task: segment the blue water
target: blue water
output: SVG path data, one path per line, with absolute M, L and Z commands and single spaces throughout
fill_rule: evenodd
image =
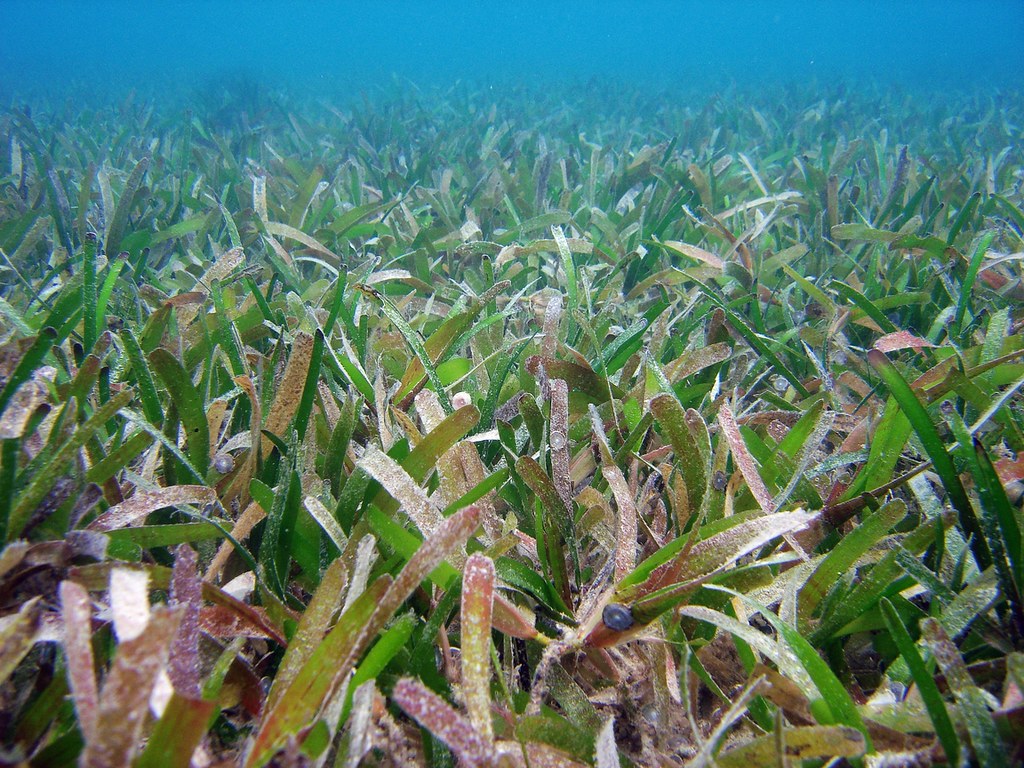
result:
M 0 0 L 0 98 L 86 89 L 162 88 L 226 76 L 245 76 L 267 85 L 353 92 L 396 77 L 434 86 L 457 81 L 554 85 L 597 77 L 659 86 L 798 81 L 867 80 L 928 89 L 1018 87 L 1024 82 L 1024 2 L 1017 0 L 985 2 L 616 2 L 251 2 L 145 2 Z

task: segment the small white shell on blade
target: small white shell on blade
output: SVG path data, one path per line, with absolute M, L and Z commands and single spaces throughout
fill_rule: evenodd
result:
M 143 633 L 148 623 L 150 615 L 149 594 L 149 577 L 145 571 L 126 568 L 116 568 L 111 570 L 109 592 L 115 632 L 120 643 L 135 639 Z
M 253 591 L 255 586 L 255 574 L 251 571 L 247 571 L 234 578 L 222 587 L 223 591 L 241 601 L 245 602 Z
M 451 402 L 454 409 L 457 410 L 471 404 L 471 397 L 469 393 L 462 391 L 460 391 L 453 396 Z

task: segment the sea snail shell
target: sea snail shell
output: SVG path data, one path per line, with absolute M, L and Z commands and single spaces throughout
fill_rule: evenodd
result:
M 618 603 L 610 603 L 603 609 L 602 616 L 603 623 L 610 629 L 617 631 L 626 631 L 634 625 L 634 619 L 630 608 Z
M 221 474 L 226 474 L 231 472 L 234 468 L 234 462 L 233 458 L 230 454 L 220 453 L 215 456 L 212 463 L 215 470 Z

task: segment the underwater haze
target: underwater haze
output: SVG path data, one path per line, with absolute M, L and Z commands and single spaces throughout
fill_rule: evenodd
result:
M 226 75 L 252 77 L 264 84 L 353 91 L 394 75 L 419 83 L 532 81 L 551 84 L 596 76 L 657 85 L 871 78 L 881 82 L 935 89 L 1018 85 L 1024 77 L 1024 4 L 1018 0 L 943 1 L 699 2 L 622 2 L 563 0 L 556 2 L 279 2 L 142 2 L 5 0 L 1 6 L 3 33 L 0 37 L 0 93 L 63 89 L 73 84 L 91 89 L 166 86 Z

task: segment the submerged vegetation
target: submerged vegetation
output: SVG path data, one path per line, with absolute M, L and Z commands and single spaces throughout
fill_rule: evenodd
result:
M 0 729 L 4 761 L 60 765 L 714 765 L 961 763 L 1000 767 L 1024 759 L 1024 554 L 1020 480 L 1024 477 L 1021 94 L 947 95 L 925 102 L 893 92 L 781 89 L 775 93 L 648 97 L 609 86 L 567 100 L 528 91 L 421 93 L 408 88 L 342 106 L 255 93 L 245 98 L 212 92 L 184 106 L 134 99 L 110 106 L 50 103 L 0 114 Z

